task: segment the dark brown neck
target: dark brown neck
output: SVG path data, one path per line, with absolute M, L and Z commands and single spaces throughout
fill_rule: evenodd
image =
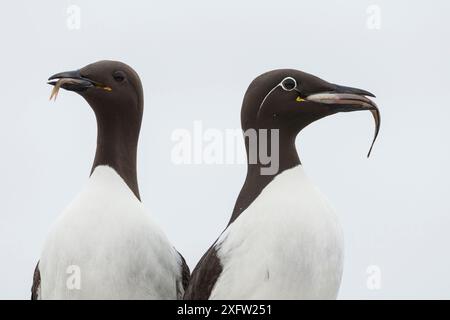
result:
M 262 191 L 277 175 L 286 170 L 292 168 L 301 164 L 299 157 L 296 150 L 295 143 L 296 134 L 286 133 L 279 131 L 279 148 L 278 152 L 279 158 L 278 170 L 273 174 L 267 175 L 261 174 L 263 168 L 267 168 L 267 165 L 262 165 L 258 159 L 258 163 L 254 164 L 248 163 L 246 179 L 238 197 L 229 223 L 230 224 L 245 210 L 249 207 L 252 202 L 257 198 Z M 272 147 L 271 139 L 267 139 L 268 149 L 273 157 L 273 152 L 276 152 L 276 146 Z M 247 138 L 246 141 L 247 160 L 249 163 L 249 144 Z M 258 138 L 258 147 L 260 144 Z
M 91 174 L 98 165 L 106 165 L 111 167 L 119 174 L 140 201 L 140 197 L 137 178 L 136 162 L 137 154 L 137 149 L 141 120 L 140 118 L 132 119 L 127 119 L 125 115 L 116 113 L 100 114 L 96 112 L 97 124 L 98 129 L 97 138 L 97 147 L 94 162 L 92 167 Z

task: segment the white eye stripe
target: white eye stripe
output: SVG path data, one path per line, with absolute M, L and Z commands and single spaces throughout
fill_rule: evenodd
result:
M 271 93 L 277 89 L 279 87 L 280 87 L 285 91 L 289 92 L 295 90 L 299 92 L 297 82 L 293 77 L 287 76 L 289 77 L 285 77 L 282 81 L 269 91 L 262 101 L 259 108 L 258 113 L 260 112 L 264 103 Z

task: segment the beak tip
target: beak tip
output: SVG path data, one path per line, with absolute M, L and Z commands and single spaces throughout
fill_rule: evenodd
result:
M 55 74 L 49 77 L 47 81 L 55 80 L 61 78 L 62 73 L 57 73 L 59 74 Z
M 61 79 L 62 78 L 79 78 L 81 77 L 80 72 L 80 70 L 72 70 L 74 71 L 69 71 L 61 72 L 54 74 L 48 78 L 48 81 Z
M 371 98 L 376 98 L 376 95 L 368 91 L 364 90 L 360 90 L 361 92 L 360 94 L 364 96 L 373 97 Z

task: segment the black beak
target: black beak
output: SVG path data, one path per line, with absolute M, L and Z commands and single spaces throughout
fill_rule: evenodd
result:
M 97 83 L 87 78 L 82 77 L 79 70 L 74 70 L 76 71 L 71 71 L 58 73 L 52 76 L 47 80 L 49 80 L 48 84 L 55 86 L 60 82 L 60 87 L 64 88 L 64 89 L 77 92 L 81 92 L 87 90 L 88 88 L 95 87 Z
M 375 134 L 369 151 L 367 157 L 369 157 L 379 132 L 380 128 L 381 119 L 379 110 L 376 104 L 366 96 L 375 97 L 373 94 L 365 90 L 354 88 L 337 85 L 333 85 L 330 91 L 315 93 L 306 97 L 306 100 L 312 101 L 325 104 L 330 104 L 330 107 L 336 112 L 346 112 L 368 110 L 372 113 L 375 123 Z

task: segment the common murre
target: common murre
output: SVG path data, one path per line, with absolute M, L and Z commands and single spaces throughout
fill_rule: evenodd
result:
M 32 291 L 32 299 L 174 299 L 181 298 L 189 278 L 189 270 L 183 258 L 172 246 L 162 231 L 145 212 L 140 199 L 136 169 L 136 155 L 143 110 L 143 90 L 138 74 L 126 64 L 114 61 L 99 61 L 76 71 L 58 73 L 51 77 L 49 83 L 80 94 L 88 103 L 94 111 L 97 121 L 97 148 L 90 178 L 80 193 L 64 211 L 52 228 L 47 238 L 38 264 L 35 270 Z M 70 277 L 78 277 L 75 287 L 68 282 Z M 76 270 L 76 274 L 68 273 Z
M 244 97 L 241 114 L 242 129 L 275 130 L 279 135 L 279 141 L 275 145 L 267 139 L 268 149 L 279 154 L 279 170 L 274 174 L 262 174 L 263 164 L 249 162 L 245 182 L 238 197 L 228 226 L 201 259 L 193 272 L 184 299 L 333 299 L 337 297 L 343 268 L 343 236 L 337 217 L 325 199 L 304 173 L 295 146 L 295 138 L 302 129 L 319 119 L 340 112 L 370 110 L 375 120 L 375 133 L 370 152 L 380 127 L 380 115 L 376 104 L 366 96 L 375 97 L 369 91 L 336 85 L 301 71 L 289 69 L 282 69 L 268 72 L 256 78 L 250 85 Z M 247 158 L 256 153 L 246 139 Z

